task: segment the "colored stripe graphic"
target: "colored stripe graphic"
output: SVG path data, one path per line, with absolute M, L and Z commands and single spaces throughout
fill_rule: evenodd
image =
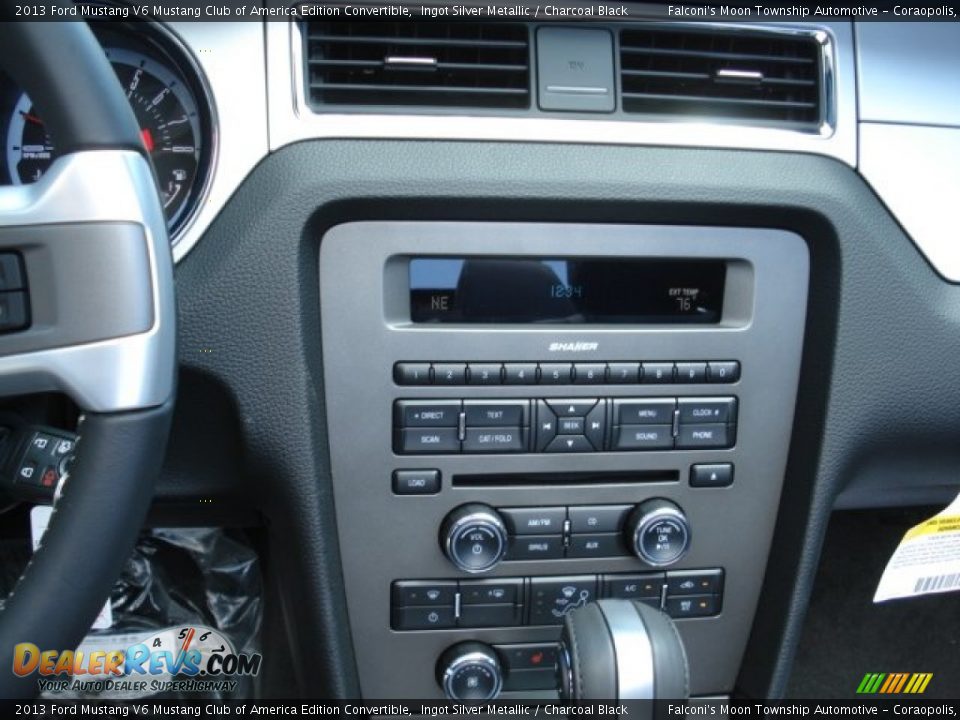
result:
M 933 677 L 933 673 L 866 673 L 857 688 L 856 694 L 923 694 Z

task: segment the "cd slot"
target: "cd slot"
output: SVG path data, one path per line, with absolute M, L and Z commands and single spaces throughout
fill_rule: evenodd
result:
M 528 473 L 468 474 L 459 474 L 452 477 L 453 487 L 556 486 L 565 486 L 611 484 L 624 485 L 675 482 L 679 481 L 679 470 L 646 470 L 642 471 L 608 472 Z

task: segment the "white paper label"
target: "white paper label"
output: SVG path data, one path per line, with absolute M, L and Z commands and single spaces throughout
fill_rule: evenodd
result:
M 933 517 L 907 531 L 887 565 L 874 596 L 874 602 L 879 603 L 887 600 L 960 590 L 960 495 L 947 508 Z
M 53 510 L 52 506 L 42 505 L 36 505 L 31 510 L 30 514 L 32 545 L 34 552 L 37 549 L 49 523 Z M 101 630 L 110 628 L 113 624 L 113 620 L 111 603 L 108 597 L 92 626 L 91 630 Z

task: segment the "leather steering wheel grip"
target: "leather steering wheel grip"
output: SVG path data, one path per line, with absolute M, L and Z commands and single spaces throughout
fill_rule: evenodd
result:
M 685 649 L 673 621 L 664 613 L 638 601 L 617 599 L 607 599 L 588 604 L 571 612 L 566 616 L 561 636 L 560 679 L 561 695 L 567 699 L 592 701 L 669 700 L 686 700 L 689 696 L 689 674 Z M 653 704 L 646 704 L 643 709 L 653 709 Z
M 31 385 L 69 367 L 72 377 L 82 375 L 90 387 L 102 387 L 102 407 L 67 387 L 56 386 L 74 397 L 83 411 L 74 462 L 62 484 L 47 531 L 0 613 L 0 698 L 34 697 L 39 691 L 36 674 L 21 678 L 12 671 L 15 645 L 28 641 L 43 650 L 73 650 L 88 632 L 131 551 L 146 516 L 164 456 L 175 394 L 176 353 L 172 261 L 160 201 L 135 116 L 100 45 L 85 22 L 13 22 L 0 24 L 0 63 L 36 102 L 59 153 L 48 174 L 61 170 L 59 185 L 45 177 L 27 189 L 0 188 L 9 195 L 0 225 L 17 229 L 19 237 L 28 238 L 38 227 L 71 244 L 71 225 L 90 222 L 88 203 L 73 203 L 56 190 L 99 173 L 124 191 L 98 207 L 97 222 L 140 226 L 142 232 L 129 235 L 148 244 L 147 278 L 153 324 L 146 332 L 36 352 L 6 353 L 0 337 L 0 388 L 7 394 L 27 393 Z M 91 348 L 114 364 L 77 361 Z M 31 293 L 62 290 L 31 284 Z M 117 305 L 130 301 L 117 289 Z M 57 242 L 49 242 L 49 253 L 57 253 Z M 35 203 L 29 211 L 19 207 L 24 202 Z M 85 288 L 70 289 L 81 297 Z

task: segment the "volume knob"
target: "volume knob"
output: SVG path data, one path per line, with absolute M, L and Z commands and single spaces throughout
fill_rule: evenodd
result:
M 498 512 L 489 506 L 478 503 L 471 503 L 456 508 L 445 518 L 440 531 L 440 544 L 445 555 L 460 570 L 470 573 L 479 573 L 491 569 L 502 559 L 507 550 L 508 538 L 506 527 Z
M 625 526 L 625 530 L 627 546 L 642 560 L 649 565 L 656 567 L 666 567 L 680 560 L 686 553 L 690 545 L 691 529 L 688 521 L 682 509 L 670 501 L 659 497 L 644 502 L 635 507 L 628 517 Z

